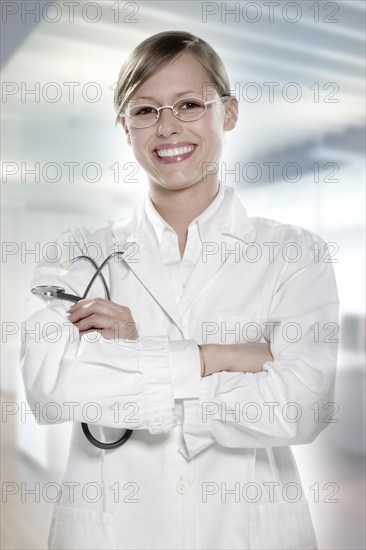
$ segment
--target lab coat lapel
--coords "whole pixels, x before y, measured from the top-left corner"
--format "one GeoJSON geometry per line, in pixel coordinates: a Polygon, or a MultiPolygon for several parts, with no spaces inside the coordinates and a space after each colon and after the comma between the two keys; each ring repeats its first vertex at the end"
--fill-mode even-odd
{"type": "Polygon", "coordinates": [[[231,255],[224,252],[226,251],[233,250],[236,241],[240,241],[242,246],[254,240],[256,233],[254,226],[249,219],[245,208],[232,188],[225,185],[225,196],[223,202],[220,206],[219,214],[216,219],[217,227],[211,225],[210,221],[201,230],[201,236],[203,243],[202,253],[198,262],[187,282],[178,305],[179,313],[182,317],[203,289],[228,260],[231,255]]]}
{"type": "Polygon", "coordinates": [[[210,238],[209,243],[210,248],[207,248],[206,251],[211,251],[214,253],[205,255],[205,247],[207,243],[203,243],[203,247],[201,255],[188,280],[185,286],[180,300],[178,306],[180,316],[184,315],[193,302],[207,285],[214,275],[221,269],[225,262],[225,257],[222,259],[221,250],[221,243],[229,244],[229,240],[217,230],[210,238]]]}
{"type": "Polygon", "coordinates": [[[134,273],[159,305],[179,328],[181,328],[181,322],[168,274],[161,260],[160,251],[153,234],[147,228],[142,216],[142,212],[135,212],[131,220],[126,225],[114,228],[114,234],[123,250],[127,250],[128,244],[135,245],[136,250],[131,257],[131,261],[125,260],[129,267],[134,273]]]}
{"type": "Polygon", "coordinates": [[[155,299],[157,303],[170,317],[175,324],[180,328],[181,324],[176,302],[169,277],[164,265],[161,260],[160,253],[155,241],[148,233],[145,233],[145,238],[139,242],[139,256],[142,260],[137,263],[129,265],[141,282],[155,299]]]}

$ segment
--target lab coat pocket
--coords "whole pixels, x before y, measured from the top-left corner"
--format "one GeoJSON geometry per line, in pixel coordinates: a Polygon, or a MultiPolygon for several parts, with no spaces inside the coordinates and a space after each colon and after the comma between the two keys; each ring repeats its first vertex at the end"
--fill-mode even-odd
{"type": "Polygon", "coordinates": [[[295,503],[284,502],[260,505],[251,508],[249,512],[250,530],[250,549],[261,550],[291,550],[317,550],[317,543],[312,523],[308,501],[304,500],[295,503]]]}
{"type": "Polygon", "coordinates": [[[53,514],[50,531],[48,539],[48,548],[51,550],[72,550],[111,549],[115,548],[115,523],[114,514],[105,512],[86,509],[80,509],[68,507],[56,506],[53,514]]]}

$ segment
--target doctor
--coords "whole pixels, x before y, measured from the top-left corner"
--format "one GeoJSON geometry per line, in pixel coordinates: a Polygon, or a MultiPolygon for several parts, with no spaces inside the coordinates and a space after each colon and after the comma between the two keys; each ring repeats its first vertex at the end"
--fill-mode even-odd
{"type": "Polygon", "coordinates": [[[116,113],[138,162],[148,175],[149,191],[141,208],[135,211],[129,221],[121,220],[96,229],[74,228],[65,231],[54,245],[64,253],[61,265],[44,260],[37,267],[31,286],[52,284],[62,286],[70,293],[82,295],[93,272],[88,262],[67,263],[92,243],[102,260],[117,248],[126,252],[107,265],[104,273],[113,299],[107,302],[100,279],[95,282],[88,297],[74,305],[57,299],[46,306],[31,294],[26,305],[27,340],[22,346],[22,372],[28,400],[40,424],[73,421],[72,441],[60,499],[55,507],[48,541],[50,549],[313,549],[317,547],[309,509],[290,445],[311,443],[327,425],[333,401],[337,348],[334,332],[338,318],[338,294],[327,247],[320,237],[300,227],[262,218],[250,218],[233,189],[220,183],[215,168],[222,154],[225,132],[235,129],[239,103],[230,93],[230,85],[220,58],[206,42],[186,32],[161,32],[138,45],[120,71],[115,94],[116,113]],[[127,443],[114,451],[104,451],[92,446],[83,435],[79,422],[87,422],[95,437],[106,442],[116,440],[127,428],[135,430],[127,443]],[[58,417],[48,415],[50,403],[57,405],[58,417]],[[37,323],[48,331],[32,332],[37,323]]]}

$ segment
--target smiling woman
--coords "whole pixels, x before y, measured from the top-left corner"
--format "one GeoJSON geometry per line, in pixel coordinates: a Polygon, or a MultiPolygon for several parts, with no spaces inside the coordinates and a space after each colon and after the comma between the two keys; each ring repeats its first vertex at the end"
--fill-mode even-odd
{"type": "MultiPolygon", "coordinates": [[[[122,84],[116,91],[116,99],[117,111],[125,131],[130,138],[136,158],[146,172],[150,186],[150,195],[154,204],[164,203],[171,195],[172,191],[180,190],[177,206],[183,201],[189,201],[191,208],[178,216],[189,214],[192,220],[210,203],[218,189],[218,174],[212,167],[218,165],[222,152],[225,131],[234,128],[237,116],[237,99],[229,94],[229,85],[225,71],[218,56],[209,72],[201,62],[202,52],[206,53],[208,46],[196,40],[190,43],[186,40],[184,49],[179,50],[176,36],[165,35],[165,48],[159,48],[161,58],[155,63],[159,69],[141,76],[137,87],[131,86],[132,92],[122,84]],[[215,67],[222,76],[218,81],[222,83],[219,89],[213,78],[215,67]],[[205,185],[196,186],[203,181],[205,185]],[[171,49],[172,40],[175,47],[171,49]]],[[[121,70],[119,82],[126,83],[126,73],[130,72],[132,83],[134,74],[139,70],[140,64],[131,70],[131,62],[127,62],[126,67],[121,70]]],[[[158,38],[151,38],[145,42],[145,48],[155,52],[154,43],[158,38]]],[[[176,211],[171,223],[178,222],[176,211]]],[[[182,225],[187,225],[188,219],[182,219],[182,225]]],[[[185,241],[182,233],[180,240],[185,241]]]]}
{"type": "MultiPolygon", "coordinates": [[[[22,348],[22,371],[29,404],[44,409],[49,401],[58,404],[58,422],[74,421],[72,443],[62,496],[54,511],[49,539],[49,549],[101,548],[136,549],[269,549],[316,549],[316,541],[309,510],[290,445],[309,443],[325,428],[334,390],[337,343],[329,337],[315,338],[314,323],[324,328],[338,321],[338,297],[332,264],[327,262],[327,249],[322,238],[303,228],[263,218],[250,218],[233,189],[219,182],[218,169],[226,131],[234,130],[238,116],[238,102],[232,94],[222,60],[205,41],[187,32],[168,32],[156,34],[138,45],[120,71],[114,99],[117,117],[150,186],[143,205],[127,221],[119,220],[97,229],[77,228],[63,232],[57,244],[63,250],[62,267],[45,260],[37,268],[31,285],[59,285],[69,294],[82,296],[90,274],[87,262],[71,266],[68,251],[92,243],[107,257],[112,248],[126,253],[104,267],[106,282],[96,278],[89,298],[80,299],[68,311],[61,298],[42,306],[33,294],[27,301],[27,337],[22,348]],[[93,422],[98,440],[118,439],[125,428],[134,430],[127,444],[112,451],[93,447],[84,437],[79,423],[93,422]],[[36,338],[31,328],[34,324],[58,326],[57,339],[36,338]],[[85,415],[92,405],[98,410],[95,418],[85,415]],[[104,283],[109,285],[110,300],[104,299],[104,283]],[[250,246],[258,255],[239,254],[240,247],[246,253],[250,246]],[[293,247],[296,254],[283,255],[282,251],[293,247]],[[314,258],[314,246],[321,252],[314,258]]],[[[55,421],[41,415],[36,421],[45,424],[55,421]]]]}

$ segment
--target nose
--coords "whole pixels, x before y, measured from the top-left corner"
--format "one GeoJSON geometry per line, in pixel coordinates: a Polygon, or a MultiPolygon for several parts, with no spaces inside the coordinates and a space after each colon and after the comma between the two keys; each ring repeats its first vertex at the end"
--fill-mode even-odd
{"type": "Polygon", "coordinates": [[[174,116],[171,108],[163,108],[160,112],[160,117],[157,123],[157,134],[164,137],[168,137],[173,134],[180,132],[181,126],[181,121],[174,116]]]}

